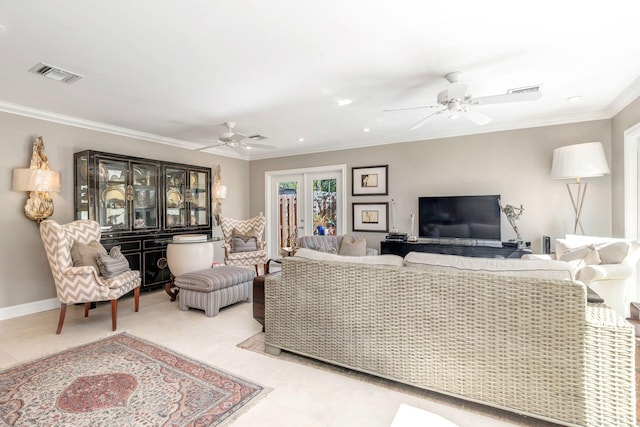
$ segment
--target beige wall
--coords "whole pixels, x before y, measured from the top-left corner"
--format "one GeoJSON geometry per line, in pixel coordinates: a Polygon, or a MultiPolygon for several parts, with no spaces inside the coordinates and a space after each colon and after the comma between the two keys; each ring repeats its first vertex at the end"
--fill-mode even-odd
{"type": "Polygon", "coordinates": [[[617,237],[625,237],[624,221],[624,132],[631,127],[640,123],[640,97],[614,116],[612,121],[612,199],[613,221],[613,235],[617,237]]]}
{"type": "MultiPolygon", "coordinates": [[[[553,149],[563,145],[593,141],[601,141],[610,157],[610,119],[579,123],[406,143],[256,161],[250,162],[250,209],[252,213],[264,210],[264,176],[267,171],[346,163],[350,175],[351,167],[389,164],[389,196],[355,197],[348,196],[348,230],[351,230],[351,201],[390,202],[393,197],[396,201],[397,225],[401,232],[409,232],[411,213],[417,213],[418,196],[500,194],[505,204],[524,205],[525,211],[518,223],[523,239],[532,242],[533,250],[541,250],[541,235],[549,235],[554,239],[572,231],[574,214],[564,182],[550,179],[550,172],[553,149]]],[[[611,235],[611,177],[585,179],[590,184],[583,213],[583,223],[586,234],[611,235]]],[[[368,246],[379,248],[379,242],[384,239],[385,233],[367,233],[368,246]]],[[[502,240],[514,238],[515,234],[503,215],[502,240]]],[[[351,175],[347,180],[349,196],[351,191],[351,175]]]]}
{"type": "MultiPolygon", "coordinates": [[[[346,163],[348,194],[351,188],[350,167],[389,164],[389,197],[348,197],[348,230],[351,230],[351,201],[397,201],[397,225],[403,233],[409,231],[409,215],[417,212],[417,197],[431,195],[500,194],[505,204],[524,205],[525,212],[518,224],[524,239],[531,241],[535,251],[540,250],[542,234],[556,238],[572,230],[573,213],[563,181],[553,181],[549,175],[553,149],[563,145],[592,141],[602,141],[613,171],[610,176],[590,179],[583,217],[584,230],[589,234],[624,235],[623,170],[623,131],[640,121],[640,98],[612,119],[398,144],[247,162],[54,123],[0,112],[4,152],[0,160],[3,172],[0,176],[0,191],[6,207],[0,213],[4,231],[0,247],[0,308],[52,298],[55,292],[36,224],[25,218],[22,211],[27,194],[11,191],[11,175],[13,168],[28,167],[33,137],[43,135],[51,166],[63,173],[63,191],[53,196],[56,208],[53,218],[61,222],[73,220],[73,187],[72,158],[74,152],[89,149],[211,167],[221,163],[223,181],[229,188],[228,198],[223,205],[223,214],[235,217],[248,217],[264,211],[264,173],[270,171],[346,163]]],[[[368,233],[368,246],[378,248],[384,233],[368,233]]],[[[503,217],[503,241],[516,236],[503,217]]],[[[222,259],[219,250],[215,259],[222,259]]]]}
{"type": "MultiPolygon", "coordinates": [[[[105,133],[50,122],[6,113],[0,113],[0,123],[3,151],[0,161],[3,171],[0,177],[0,197],[4,202],[4,209],[0,210],[0,222],[3,232],[0,241],[0,308],[47,299],[55,296],[55,289],[36,223],[29,220],[22,214],[27,193],[12,191],[12,169],[28,167],[31,154],[33,138],[40,135],[44,138],[46,151],[51,168],[62,172],[62,192],[54,195],[55,212],[52,218],[60,222],[73,221],[73,152],[90,149],[153,159],[211,167],[220,163],[223,181],[228,187],[228,196],[223,205],[223,214],[236,217],[247,217],[249,206],[248,162],[105,133]]],[[[221,251],[216,251],[216,259],[222,259],[221,251]]],[[[219,234],[219,228],[215,227],[213,232],[219,234]]]]}

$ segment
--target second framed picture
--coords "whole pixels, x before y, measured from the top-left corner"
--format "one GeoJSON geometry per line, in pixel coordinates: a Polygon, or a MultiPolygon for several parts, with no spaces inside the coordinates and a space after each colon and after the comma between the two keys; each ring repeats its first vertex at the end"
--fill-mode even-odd
{"type": "Polygon", "coordinates": [[[352,167],[352,196],[388,195],[388,165],[379,165],[381,166],[358,167],[352,167]]]}
{"type": "Polygon", "coordinates": [[[383,203],[352,203],[352,214],[353,218],[352,227],[354,232],[388,232],[389,202],[385,202],[383,203]]]}

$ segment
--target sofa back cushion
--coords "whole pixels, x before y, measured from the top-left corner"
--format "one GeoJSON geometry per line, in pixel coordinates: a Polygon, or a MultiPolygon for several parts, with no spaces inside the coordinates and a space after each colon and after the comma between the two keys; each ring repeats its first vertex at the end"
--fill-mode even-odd
{"type": "Polygon", "coordinates": [[[532,277],[544,279],[574,280],[573,269],[567,262],[552,260],[531,260],[486,258],[468,257],[418,252],[410,252],[404,257],[405,266],[414,268],[461,272],[475,272],[520,277],[532,277]]]}
{"type": "Polygon", "coordinates": [[[388,254],[386,255],[364,256],[347,256],[328,253],[304,248],[301,248],[296,250],[294,257],[323,261],[330,261],[352,263],[378,265],[402,266],[404,261],[402,257],[395,255],[388,254]]]}

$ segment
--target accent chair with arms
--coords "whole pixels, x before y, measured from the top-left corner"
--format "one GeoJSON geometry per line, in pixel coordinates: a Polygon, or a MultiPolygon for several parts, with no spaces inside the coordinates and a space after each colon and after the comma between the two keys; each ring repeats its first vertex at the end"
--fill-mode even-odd
{"type": "MultiPolygon", "coordinates": [[[[40,225],[40,233],[56,287],[57,296],[61,303],[61,309],[56,335],[61,332],[68,304],[85,303],[85,317],[87,317],[91,303],[101,301],[111,301],[112,330],[116,331],[117,317],[117,302],[120,297],[134,289],[135,313],[139,308],[139,298],[141,281],[140,272],[126,268],[126,270],[107,278],[102,276],[99,269],[91,265],[74,266],[72,251],[77,249],[78,245],[84,245],[90,253],[92,245],[101,249],[100,241],[101,232],[99,223],[91,220],[79,220],[62,225],[53,220],[45,220],[40,225]]],[[[96,258],[100,249],[95,249],[96,258]]]]}
{"type": "Polygon", "coordinates": [[[265,217],[261,215],[245,220],[239,220],[227,217],[220,217],[220,222],[224,240],[223,247],[225,252],[224,259],[225,265],[242,266],[255,266],[256,274],[259,274],[257,265],[262,264],[266,272],[266,267],[267,257],[265,248],[266,242],[262,240],[265,226],[265,217]]]}

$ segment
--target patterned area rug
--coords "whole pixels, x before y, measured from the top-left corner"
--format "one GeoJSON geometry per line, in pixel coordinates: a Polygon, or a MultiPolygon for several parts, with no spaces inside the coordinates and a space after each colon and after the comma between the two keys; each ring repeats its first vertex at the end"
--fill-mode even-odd
{"type": "Polygon", "coordinates": [[[55,425],[82,426],[217,426],[238,416],[240,410],[248,408],[249,402],[254,403],[267,392],[265,388],[183,356],[141,339],[122,333],[37,360],[13,367],[0,373],[0,422],[13,426],[55,425]]]}

